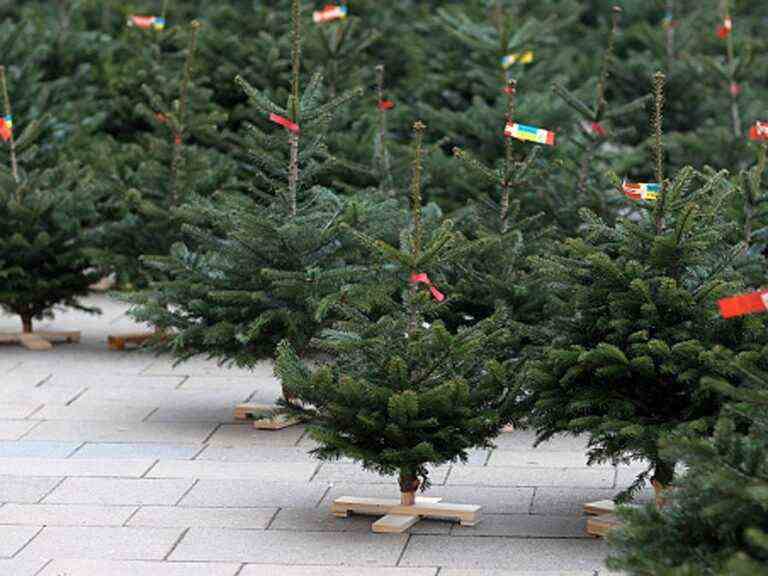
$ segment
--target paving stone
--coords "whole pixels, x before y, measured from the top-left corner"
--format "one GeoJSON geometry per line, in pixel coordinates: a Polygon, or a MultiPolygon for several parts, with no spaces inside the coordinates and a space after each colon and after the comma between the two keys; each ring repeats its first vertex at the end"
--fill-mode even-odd
{"type": "Polygon", "coordinates": [[[178,529],[119,527],[46,527],[42,531],[24,551],[24,557],[37,558],[55,558],[123,560],[161,560],[166,556],[180,537],[183,531],[178,529]]]}
{"type": "Polygon", "coordinates": [[[26,420],[0,420],[0,440],[18,440],[27,432],[39,424],[38,422],[26,420]]]}
{"type": "Polygon", "coordinates": [[[44,499],[44,503],[52,503],[115,505],[174,505],[193,484],[193,480],[169,479],[78,478],[68,478],[44,499]]]}
{"type": "Polygon", "coordinates": [[[583,514],[583,507],[585,503],[612,499],[618,494],[619,490],[614,488],[601,488],[597,489],[579,488],[537,487],[533,500],[532,513],[538,515],[550,515],[579,516],[583,514]]]}
{"type": "Polygon", "coordinates": [[[63,478],[45,477],[30,477],[0,476],[0,502],[30,503],[34,503],[39,501],[55,487],[63,478]]]}
{"type": "Polygon", "coordinates": [[[127,524],[130,526],[159,527],[178,527],[182,528],[193,527],[224,528],[239,529],[255,529],[262,530],[266,528],[277,512],[278,508],[194,508],[147,506],[140,509],[127,524]]]}
{"type": "MultiPolygon", "coordinates": [[[[538,570],[530,570],[525,572],[521,572],[517,570],[482,570],[455,570],[450,569],[446,570],[440,570],[440,576],[598,576],[597,572],[593,570],[579,570],[575,572],[570,571],[564,572],[560,570],[556,572],[541,572],[538,570]]],[[[601,569],[600,574],[604,574],[601,569]]]]}
{"type": "Polygon", "coordinates": [[[6,504],[0,508],[0,524],[47,526],[121,526],[136,509],[134,506],[55,505],[40,504],[6,504]]]}
{"type": "Polygon", "coordinates": [[[25,370],[13,370],[2,375],[2,384],[4,389],[7,387],[21,387],[32,388],[43,383],[51,377],[52,373],[50,370],[33,370],[27,369],[25,370]]]}
{"type": "Polygon", "coordinates": [[[404,535],[397,535],[350,532],[340,539],[337,533],[314,532],[310,533],[300,532],[199,529],[192,528],[184,537],[169,557],[172,561],[230,561],[305,564],[309,563],[327,565],[344,564],[393,566],[397,561],[408,537],[404,535]]]}
{"type": "Polygon", "coordinates": [[[26,435],[25,439],[34,440],[132,442],[191,443],[202,442],[210,435],[216,425],[209,423],[151,423],[147,422],[115,424],[111,422],[87,421],[46,421],[26,435]]]}
{"type": "Polygon", "coordinates": [[[156,360],[141,373],[145,375],[165,375],[206,376],[229,377],[253,378],[253,371],[247,368],[227,367],[218,365],[215,361],[211,361],[198,357],[187,360],[179,365],[174,358],[164,357],[154,359],[156,360]]]}
{"type": "Polygon", "coordinates": [[[279,462],[283,463],[300,462],[308,462],[317,463],[318,461],[303,448],[295,447],[281,447],[259,446],[239,447],[213,446],[209,445],[194,459],[199,460],[223,462],[247,462],[251,463],[262,462],[279,462]]]}
{"type": "Polygon", "coordinates": [[[251,394],[243,390],[222,389],[213,391],[205,389],[195,390],[187,390],[177,389],[171,390],[151,388],[139,389],[132,387],[105,387],[88,389],[78,400],[86,403],[101,402],[118,402],[122,404],[141,406],[149,405],[154,406],[195,407],[221,407],[230,406],[233,411],[236,404],[248,400],[251,394]]]}
{"type": "MultiPolygon", "coordinates": [[[[587,456],[581,451],[560,452],[550,451],[540,451],[535,449],[527,451],[517,451],[497,450],[492,453],[487,464],[489,466],[532,467],[551,467],[558,468],[567,467],[580,468],[587,467],[587,456]]],[[[590,468],[614,468],[610,463],[589,465],[590,468]]]]}
{"type": "Polygon", "coordinates": [[[251,423],[246,422],[241,424],[221,425],[208,441],[208,445],[231,446],[271,446],[275,447],[282,446],[295,446],[305,431],[303,426],[294,426],[274,431],[254,429],[251,423]]]}
{"type": "Polygon", "coordinates": [[[246,565],[238,576],[359,576],[363,573],[367,576],[436,576],[437,568],[409,568],[387,567],[353,566],[289,566],[278,564],[267,565],[263,564],[246,565]]]}
{"type": "MultiPolygon", "coordinates": [[[[42,567],[46,564],[47,560],[37,559],[27,559],[23,560],[19,559],[11,559],[9,560],[0,560],[0,574],[10,576],[36,576],[40,571],[42,567]]],[[[55,576],[62,576],[61,572],[55,576]]]]}
{"type": "Polygon", "coordinates": [[[207,506],[220,507],[289,507],[310,508],[316,506],[328,489],[328,485],[320,483],[270,482],[251,480],[200,480],[178,505],[182,506],[203,507],[207,506]]]}
{"type": "Polygon", "coordinates": [[[0,462],[0,475],[29,476],[52,476],[56,477],[67,476],[108,477],[141,477],[155,462],[151,460],[127,460],[105,459],[92,460],[78,459],[28,458],[2,458],[0,462]]]}
{"type": "Polygon", "coordinates": [[[61,405],[70,403],[85,391],[85,388],[76,389],[72,388],[16,387],[7,387],[3,384],[3,399],[7,400],[11,400],[15,403],[55,404],[61,405]]]}
{"type": "MultiPolygon", "coordinates": [[[[390,484],[397,483],[396,475],[384,476],[365,470],[358,464],[337,464],[323,463],[314,478],[314,480],[325,482],[344,482],[360,484],[390,484]]],[[[440,485],[444,484],[450,467],[446,465],[438,467],[430,467],[430,478],[433,485],[440,485]]]]}
{"type": "Polygon", "coordinates": [[[195,406],[162,406],[149,417],[148,422],[203,422],[224,423],[231,423],[233,419],[234,403],[227,402],[226,404],[219,406],[193,405],[195,406]]]}
{"type": "Polygon", "coordinates": [[[211,479],[232,479],[236,478],[253,479],[274,482],[309,481],[317,469],[318,463],[254,463],[171,460],[162,460],[147,473],[146,477],[157,478],[188,478],[211,479]]]}
{"type": "Polygon", "coordinates": [[[465,527],[455,526],[451,533],[455,536],[499,536],[541,538],[592,538],[586,532],[586,517],[564,516],[540,516],[521,514],[512,514],[494,515],[484,514],[480,523],[472,527],[465,527]]]}
{"type": "Polygon", "coordinates": [[[554,437],[548,441],[534,448],[535,439],[535,435],[532,431],[524,430],[515,430],[515,431],[501,434],[494,439],[494,443],[499,450],[503,450],[524,451],[528,450],[545,451],[566,452],[571,451],[582,453],[586,451],[588,439],[585,435],[576,437],[568,435],[559,435],[554,437]]]}
{"type": "Polygon", "coordinates": [[[132,387],[138,389],[149,388],[174,389],[184,382],[184,377],[178,376],[156,376],[112,374],[105,378],[103,374],[96,374],[81,371],[65,372],[54,372],[50,378],[45,381],[45,386],[64,387],[80,387],[85,386],[89,388],[110,387],[132,387]]]}
{"type": "Polygon", "coordinates": [[[65,421],[97,421],[120,422],[142,422],[155,408],[150,406],[144,407],[138,407],[119,405],[115,403],[77,403],[69,406],[57,405],[46,405],[39,412],[35,413],[33,419],[38,420],[65,421]]]}
{"type": "Polygon", "coordinates": [[[141,561],[72,560],[55,560],[38,576],[234,576],[240,567],[240,563],[188,563],[141,561]]]}
{"type": "Polygon", "coordinates": [[[70,457],[76,459],[83,458],[90,459],[94,458],[133,459],[191,459],[202,449],[200,444],[167,444],[146,442],[148,443],[87,443],[70,457]]]}
{"type": "MultiPolygon", "coordinates": [[[[443,501],[459,504],[470,504],[482,506],[482,515],[493,514],[526,514],[530,512],[534,492],[533,488],[484,487],[480,490],[471,486],[447,486],[433,486],[426,492],[425,496],[443,498],[443,501]]],[[[321,508],[328,508],[334,499],[344,496],[387,498],[399,498],[399,490],[395,482],[390,486],[378,484],[365,485],[334,483],[321,502],[321,508]]]]}
{"type": "Polygon", "coordinates": [[[42,406],[42,403],[30,402],[13,402],[9,403],[0,403],[0,419],[23,419],[30,416],[42,406]]]}
{"type": "MultiPolygon", "coordinates": [[[[347,518],[336,518],[326,507],[318,509],[281,508],[270,525],[268,530],[280,530],[312,532],[316,531],[333,532],[356,532],[367,533],[371,531],[371,526],[380,516],[351,515],[347,518]]],[[[434,520],[423,520],[408,530],[412,534],[449,534],[453,523],[434,520]]]]}
{"type": "Polygon", "coordinates": [[[515,566],[516,570],[523,572],[528,571],[550,570],[559,574],[565,571],[592,571],[600,569],[608,552],[607,544],[602,540],[560,539],[527,539],[494,537],[438,536],[413,535],[400,563],[401,566],[441,566],[444,570],[450,568],[497,568],[501,566],[515,566]]]}
{"type": "Polygon", "coordinates": [[[0,441],[0,458],[18,458],[22,457],[45,458],[66,458],[74,452],[81,444],[76,442],[55,442],[33,441],[0,441]]]}
{"type": "Polygon", "coordinates": [[[584,468],[551,468],[489,467],[465,467],[453,467],[448,478],[448,484],[458,485],[501,486],[549,486],[607,488],[613,486],[615,473],[614,469],[584,468]]]}
{"type": "MultiPolygon", "coordinates": [[[[620,466],[617,468],[616,485],[621,488],[625,488],[633,484],[637,477],[648,468],[645,466],[620,466]]],[[[650,483],[648,480],[645,484],[646,488],[650,487],[650,483]]]]}
{"type": "Polygon", "coordinates": [[[34,537],[40,530],[40,526],[0,526],[0,557],[7,558],[12,557],[34,537]]]}

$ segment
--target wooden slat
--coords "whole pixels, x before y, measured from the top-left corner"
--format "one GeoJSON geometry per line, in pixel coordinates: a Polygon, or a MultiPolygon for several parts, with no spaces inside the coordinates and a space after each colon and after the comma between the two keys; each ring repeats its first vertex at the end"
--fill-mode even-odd
{"type": "Polygon", "coordinates": [[[396,515],[390,514],[385,516],[373,523],[372,528],[373,532],[378,533],[402,533],[420,521],[420,517],[415,515],[396,515]]]}
{"type": "Polygon", "coordinates": [[[132,333],[120,335],[110,335],[107,340],[109,348],[115,350],[124,350],[127,344],[133,344],[139,346],[145,344],[150,339],[156,335],[155,331],[145,333],[132,333]]]}
{"type": "Polygon", "coordinates": [[[264,414],[273,410],[277,407],[273,405],[257,404],[241,404],[236,406],[233,415],[235,420],[249,420],[260,419],[264,414]]]}
{"type": "MultiPolygon", "coordinates": [[[[399,499],[368,498],[343,496],[334,500],[331,506],[331,511],[336,515],[347,516],[349,512],[353,513],[367,515],[389,514],[391,509],[401,507],[399,499]]],[[[427,506],[439,503],[443,499],[431,497],[417,497],[416,501],[416,505],[420,505],[427,506]]]]}
{"type": "Polygon", "coordinates": [[[585,504],[583,507],[584,512],[589,515],[595,515],[612,514],[616,508],[615,503],[611,500],[602,500],[585,504]]]}
{"type": "Polygon", "coordinates": [[[475,524],[479,521],[481,506],[445,503],[440,502],[436,503],[422,503],[418,502],[412,506],[397,506],[389,510],[389,514],[411,514],[423,517],[455,519],[465,526],[471,526],[475,524]]]}
{"type": "Polygon", "coordinates": [[[78,331],[35,331],[33,334],[50,342],[60,342],[79,343],[81,338],[81,333],[78,331]]]}
{"type": "Polygon", "coordinates": [[[24,347],[31,350],[40,351],[49,351],[53,349],[53,344],[33,333],[31,334],[20,334],[19,340],[24,347]]]}
{"type": "Polygon", "coordinates": [[[588,534],[599,537],[604,537],[611,530],[621,525],[621,521],[613,514],[605,514],[597,516],[590,516],[587,520],[587,526],[586,530],[588,534]]]}

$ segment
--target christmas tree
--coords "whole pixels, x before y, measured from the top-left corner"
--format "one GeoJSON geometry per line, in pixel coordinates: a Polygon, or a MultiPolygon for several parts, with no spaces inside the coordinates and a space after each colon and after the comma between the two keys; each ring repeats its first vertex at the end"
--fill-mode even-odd
{"type": "Polygon", "coordinates": [[[700,574],[737,575],[768,575],[768,347],[759,351],[741,354],[736,358],[725,350],[716,351],[712,358],[726,371],[727,376],[707,378],[703,384],[728,396],[731,400],[722,414],[712,438],[669,440],[666,447],[669,456],[686,464],[686,473],[675,485],[669,505],[660,510],[651,507],[622,511],[626,525],[611,534],[614,551],[608,565],[629,575],[658,574],[668,576],[691,576],[700,574]],[[737,387],[731,385],[735,378],[743,382],[737,387]]]}
{"type": "Polygon", "coordinates": [[[699,434],[710,431],[721,404],[720,394],[699,384],[701,377],[709,373],[708,353],[718,344],[736,351],[747,350],[765,340],[765,329],[760,322],[725,322],[717,317],[713,298],[741,284],[735,269],[744,246],[725,242],[732,226],[721,218],[726,195],[723,173],[704,175],[687,167],[670,180],[664,174],[662,126],[664,76],[660,73],[655,76],[655,112],[652,119],[652,144],[655,183],[622,183],[614,176],[617,189],[641,210],[610,225],[584,210],[584,236],[561,241],[551,255],[533,259],[551,291],[553,341],[543,348],[541,357],[528,365],[521,378],[521,416],[528,417],[541,442],[561,432],[589,435],[589,462],[641,460],[649,465],[624,495],[640,488],[648,477],[659,491],[673,480],[675,464],[664,459],[658,449],[659,439],[676,430],[699,434]]]}
{"type": "Polygon", "coordinates": [[[377,473],[397,476],[405,504],[413,504],[415,491],[429,487],[429,466],[467,459],[467,451],[476,446],[487,446],[504,425],[510,402],[507,368],[495,359],[508,332],[502,312],[453,334],[439,321],[433,321],[445,298],[433,280],[439,267],[456,260],[473,247],[460,235],[453,231],[450,220],[428,235],[423,226],[421,185],[423,124],[415,123],[415,146],[411,192],[411,226],[401,233],[400,246],[393,246],[356,232],[357,239],[371,251],[381,282],[400,286],[389,298],[386,315],[372,317],[368,310],[352,302],[339,304],[341,319],[319,339],[317,346],[332,355],[332,361],[311,373],[287,341],[280,344],[276,371],[291,395],[302,402],[303,407],[283,402],[284,406],[312,422],[311,434],[321,445],[313,452],[322,459],[351,458],[377,473]]]}
{"type": "MultiPolygon", "coordinates": [[[[52,316],[56,306],[65,306],[91,312],[97,312],[79,302],[79,297],[87,295],[90,285],[99,277],[92,272],[98,239],[92,230],[98,220],[92,184],[93,176],[78,163],[64,160],[61,154],[58,162],[50,162],[56,157],[40,139],[44,118],[40,121],[14,117],[7,83],[5,66],[0,65],[0,88],[4,113],[0,117],[0,254],[0,308],[21,318],[23,336],[19,340],[30,347],[33,321],[52,316]]],[[[43,334],[34,347],[42,349],[51,347],[44,342],[48,338],[43,334]]]]}
{"type": "Polygon", "coordinates": [[[292,2],[292,76],[286,104],[280,105],[242,77],[236,78],[253,106],[253,122],[245,125],[245,133],[234,137],[242,150],[237,156],[252,159],[248,169],[252,180],[248,195],[240,193],[219,194],[214,200],[199,199],[183,209],[188,223],[186,231],[192,243],[177,243],[167,256],[144,259],[166,277],[149,290],[132,298],[134,318],[152,323],[172,334],[162,345],[184,359],[198,353],[248,366],[272,352],[279,341],[287,337],[301,349],[322,324],[315,311],[321,300],[334,292],[357,273],[345,264],[338,229],[344,210],[344,201],[329,189],[317,185],[317,180],[334,164],[324,140],[332,115],[340,107],[360,94],[353,89],[327,101],[323,98],[322,75],[316,74],[302,92],[301,87],[301,6],[298,0],[292,2]]]}

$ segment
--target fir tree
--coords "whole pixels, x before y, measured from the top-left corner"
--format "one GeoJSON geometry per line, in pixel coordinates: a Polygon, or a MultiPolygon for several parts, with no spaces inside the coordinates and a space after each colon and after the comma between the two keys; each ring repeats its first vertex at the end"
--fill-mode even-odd
{"type": "Polygon", "coordinates": [[[59,162],[50,162],[55,157],[39,139],[46,119],[36,120],[13,116],[4,66],[0,65],[0,89],[3,100],[3,115],[0,120],[0,258],[0,306],[6,311],[20,317],[23,333],[33,333],[33,321],[52,316],[55,306],[67,306],[90,312],[97,311],[80,303],[79,298],[86,295],[90,285],[99,278],[93,271],[97,240],[92,230],[97,221],[91,174],[79,164],[59,158],[59,162]]]}
{"type": "Polygon", "coordinates": [[[176,243],[168,256],[144,259],[167,278],[133,299],[133,316],[173,333],[163,345],[184,359],[199,353],[246,366],[271,353],[280,340],[287,337],[301,349],[322,324],[315,313],[319,302],[356,274],[344,262],[338,228],[345,205],[331,190],[317,185],[318,178],[334,164],[324,141],[332,113],[359,94],[359,90],[351,90],[325,102],[323,98],[322,75],[316,74],[302,92],[301,87],[301,1],[292,1],[292,70],[291,83],[285,106],[271,101],[266,94],[239,76],[237,82],[247,94],[254,110],[254,123],[246,125],[247,134],[236,140],[253,159],[248,168],[253,182],[249,196],[237,193],[219,194],[214,201],[198,200],[185,208],[188,236],[194,244],[176,243]],[[270,131],[259,127],[270,119],[270,131]],[[281,126],[275,135],[274,124],[281,126]]]}
{"type": "MultiPolygon", "coordinates": [[[[560,432],[589,435],[589,462],[642,460],[649,465],[627,492],[638,489],[648,477],[659,491],[673,480],[674,466],[660,455],[657,442],[669,432],[684,430],[697,435],[710,430],[721,403],[721,395],[700,385],[700,379],[711,370],[706,355],[718,344],[740,352],[765,340],[765,328],[753,323],[725,323],[717,318],[713,298],[741,282],[732,267],[744,247],[724,242],[731,227],[721,216],[726,193],[721,172],[704,177],[688,167],[669,180],[664,173],[662,131],[663,75],[657,74],[655,81],[655,113],[652,120],[655,181],[659,190],[657,200],[640,200],[641,216],[621,219],[611,226],[584,210],[585,236],[562,241],[551,256],[534,259],[534,263],[548,281],[553,296],[552,325],[554,341],[543,349],[541,358],[529,364],[521,377],[521,394],[527,395],[527,402],[521,402],[521,415],[527,415],[541,442],[560,432]]],[[[624,186],[614,177],[618,191],[624,186]]]]}
{"type": "Polygon", "coordinates": [[[713,359],[728,375],[705,379],[705,385],[724,393],[733,401],[726,406],[712,438],[668,440],[665,448],[670,458],[685,462],[687,469],[685,475],[676,483],[668,506],[660,510],[651,507],[621,512],[627,525],[612,533],[611,540],[614,547],[610,566],[630,575],[690,576],[702,574],[715,574],[725,576],[768,574],[768,347],[759,351],[741,354],[736,359],[726,351],[716,351],[713,359]],[[736,389],[732,384],[736,377],[745,383],[736,389]]]}
{"type": "Polygon", "coordinates": [[[442,264],[456,260],[471,247],[453,228],[448,220],[431,235],[426,234],[421,221],[421,185],[423,125],[417,121],[411,192],[412,225],[402,233],[399,248],[358,233],[354,234],[373,254],[380,277],[390,278],[402,288],[393,295],[386,315],[372,318],[367,309],[352,302],[338,306],[341,320],[324,333],[317,346],[333,355],[332,361],[311,373],[287,341],[280,344],[276,371],[285,386],[305,407],[283,402],[283,406],[312,421],[311,435],[321,444],[314,452],[320,459],[334,459],[344,456],[359,461],[364,468],[386,475],[397,474],[401,492],[407,495],[429,486],[429,466],[466,459],[468,449],[488,445],[504,424],[510,402],[506,367],[494,359],[507,332],[502,313],[452,335],[440,321],[429,323],[439,311],[443,297],[430,278],[442,264]]]}

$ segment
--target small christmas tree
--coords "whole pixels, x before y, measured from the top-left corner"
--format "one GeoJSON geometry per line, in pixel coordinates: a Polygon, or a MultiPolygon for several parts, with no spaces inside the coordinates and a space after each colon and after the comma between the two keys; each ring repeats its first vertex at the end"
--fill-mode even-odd
{"type": "Polygon", "coordinates": [[[744,247],[724,242],[732,226],[722,220],[721,212],[725,196],[722,174],[698,175],[690,168],[681,170],[673,180],[665,179],[662,136],[663,74],[655,77],[655,113],[652,120],[655,183],[641,185],[616,182],[617,189],[636,200],[643,213],[637,218],[622,218],[610,226],[586,211],[584,237],[564,240],[551,255],[533,261],[548,280],[553,297],[552,322],[553,342],[544,348],[542,359],[530,363],[522,376],[521,391],[529,400],[521,403],[521,414],[529,418],[541,442],[560,432],[589,434],[589,462],[643,460],[648,466],[624,495],[640,488],[648,477],[659,492],[673,480],[675,467],[659,453],[658,440],[670,432],[684,430],[698,435],[711,429],[722,402],[719,394],[700,385],[700,379],[710,371],[707,353],[719,344],[737,351],[746,350],[767,338],[761,323],[727,323],[717,318],[713,299],[725,289],[741,283],[733,268],[744,247]]]}
{"type": "Polygon", "coordinates": [[[0,64],[0,88],[3,100],[3,114],[0,118],[0,246],[0,308],[21,318],[22,336],[0,336],[0,341],[21,341],[25,346],[36,349],[50,349],[49,340],[79,341],[79,333],[33,333],[33,321],[52,316],[55,306],[67,306],[90,312],[98,311],[80,303],[78,298],[87,294],[90,286],[99,278],[93,271],[97,240],[92,230],[97,221],[91,174],[80,165],[62,160],[49,167],[51,153],[38,145],[41,129],[41,122],[14,120],[7,84],[5,67],[0,64]]]}
{"type": "Polygon", "coordinates": [[[687,469],[685,475],[676,483],[669,505],[660,510],[651,507],[620,512],[627,524],[610,535],[614,550],[608,565],[629,575],[692,576],[702,574],[729,576],[755,576],[768,574],[768,347],[760,351],[742,354],[736,359],[726,351],[721,351],[712,358],[729,373],[726,377],[710,378],[704,384],[727,395],[732,401],[723,412],[713,438],[670,441],[667,447],[670,458],[685,462],[687,469]],[[737,388],[733,388],[734,375],[745,383],[737,388]]]}
{"type": "MultiPolygon", "coordinates": [[[[421,185],[423,124],[417,122],[411,193],[412,226],[403,232],[399,248],[360,234],[355,236],[373,252],[379,276],[396,279],[402,288],[394,294],[386,316],[372,319],[367,310],[351,303],[339,305],[342,320],[324,334],[317,345],[333,355],[333,361],[312,373],[299,359],[287,341],[280,344],[276,372],[289,392],[305,406],[283,403],[284,407],[312,421],[312,435],[321,445],[313,452],[322,459],[348,457],[360,462],[364,468],[386,475],[398,475],[402,501],[382,505],[382,512],[396,515],[374,524],[374,531],[403,531],[428,512],[415,499],[416,490],[429,487],[429,466],[464,460],[472,447],[487,446],[504,424],[510,398],[506,367],[493,359],[507,333],[502,312],[452,335],[439,320],[430,324],[445,297],[429,278],[440,266],[456,260],[471,247],[447,221],[431,235],[426,234],[421,222],[421,185]]],[[[453,509],[446,503],[437,515],[461,518],[463,523],[474,523],[477,507],[453,509]]],[[[356,500],[342,499],[333,505],[337,515],[360,509],[356,500]]]]}

